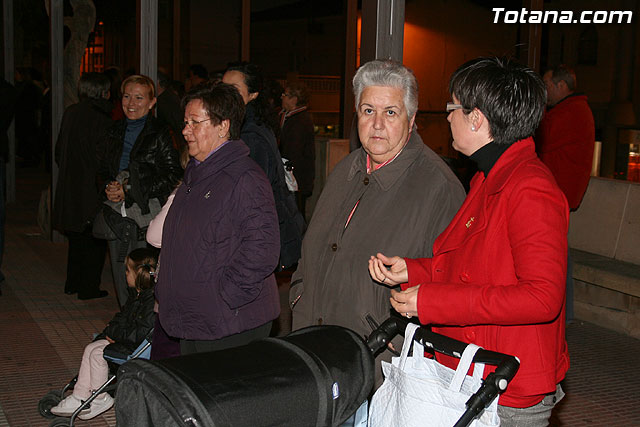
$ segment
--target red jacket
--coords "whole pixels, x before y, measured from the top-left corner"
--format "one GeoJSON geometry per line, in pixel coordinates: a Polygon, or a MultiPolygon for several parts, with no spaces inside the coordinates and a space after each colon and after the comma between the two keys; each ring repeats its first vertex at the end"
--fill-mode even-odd
{"type": "Polygon", "coordinates": [[[541,160],[550,169],[558,184],[566,196],[571,210],[578,209],[588,185],[592,166],[595,136],[595,131],[593,115],[587,103],[587,97],[583,95],[574,95],[566,98],[551,108],[547,110],[536,133],[536,149],[541,160]]]}
{"type": "MultiPolygon", "coordinates": [[[[515,143],[499,158],[486,179],[481,171],[474,176],[468,196],[449,226],[435,241],[432,258],[407,259],[409,281],[402,289],[421,284],[418,294],[418,311],[421,324],[439,325],[433,331],[467,342],[472,342],[487,349],[517,356],[521,362],[520,370],[498,402],[502,405],[523,408],[539,403],[545,394],[551,393],[564,377],[569,365],[568,351],[565,339],[565,285],[567,250],[568,212],[566,200],[548,170],[535,155],[533,139],[529,138],[515,143]]],[[[439,355],[440,362],[453,368],[457,365],[457,359],[439,355]]],[[[487,366],[485,376],[494,369],[487,366]]]]}

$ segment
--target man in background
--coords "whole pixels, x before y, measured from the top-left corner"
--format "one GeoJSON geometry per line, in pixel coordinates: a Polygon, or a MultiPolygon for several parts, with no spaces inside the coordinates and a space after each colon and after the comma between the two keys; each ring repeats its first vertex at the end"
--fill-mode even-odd
{"type": "MultiPolygon", "coordinates": [[[[545,72],[543,78],[547,91],[547,109],[535,135],[536,150],[543,163],[549,168],[567,199],[571,211],[577,210],[587,189],[591,172],[595,138],[595,129],[593,115],[587,101],[587,96],[576,92],[577,83],[574,71],[565,65],[560,65],[545,72]]],[[[567,278],[567,321],[573,319],[573,288],[572,263],[569,255],[567,278]]]]}
{"type": "Polygon", "coordinates": [[[180,98],[170,87],[171,82],[167,75],[162,72],[158,71],[158,87],[157,105],[157,118],[162,121],[170,128],[172,137],[177,148],[181,149],[185,147],[186,143],[182,134],[184,114],[180,98]]]}
{"type": "Polygon", "coordinates": [[[279,147],[282,158],[289,160],[293,165],[294,173],[298,186],[296,197],[298,209],[306,219],[306,200],[312,195],[315,176],[315,147],[313,118],[308,108],[310,99],[310,94],[306,86],[299,82],[288,82],[281,97],[282,103],[282,110],[280,120],[280,132],[279,147]]]}
{"type": "Polygon", "coordinates": [[[208,73],[206,68],[201,64],[192,64],[189,69],[189,76],[185,82],[185,91],[187,92],[201,84],[208,81],[208,73]]]}

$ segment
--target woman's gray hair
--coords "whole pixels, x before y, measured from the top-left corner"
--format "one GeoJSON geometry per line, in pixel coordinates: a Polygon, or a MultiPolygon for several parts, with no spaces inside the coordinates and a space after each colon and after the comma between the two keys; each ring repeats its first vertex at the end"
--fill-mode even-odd
{"type": "Polygon", "coordinates": [[[353,89],[355,97],[355,106],[357,111],[359,107],[361,94],[366,87],[373,86],[377,86],[392,87],[401,89],[405,92],[403,98],[409,121],[416,114],[418,107],[418,83],[412,71],[408,68],[397,62],[390,60],[373,60],[362,65],[357,71],[353,79],[353,89]]]}
{"type": "Polygon", "coordinates": [[[86,72],[80,77],[78,84],[78,96],[80,100],[91,99],[109,98],[109,92],[111,84],[109,78],[105,74],[94,72],[86,72]]]}

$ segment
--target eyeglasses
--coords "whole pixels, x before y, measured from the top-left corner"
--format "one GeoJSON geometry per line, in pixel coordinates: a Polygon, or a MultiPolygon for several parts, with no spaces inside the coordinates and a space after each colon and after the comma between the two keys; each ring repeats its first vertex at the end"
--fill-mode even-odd
{"type": "Polygon", "coordinates": [[[211,120],[211,118],[209,118],[204,120],[198,121],[191,119],[193,120],[188,120],[183,122],[183,127],[185,128],[189,126],[190,127],[193,129],[194,128],[198,125],[204,122],[211,120]]]}
{"type": "Polygon", "coordinates": [[[453,102],[448,102],[446,105],[446,112],[450,112],[459,109],[463,109],[463,107],[461,104],[451,103],[453,102]]]}

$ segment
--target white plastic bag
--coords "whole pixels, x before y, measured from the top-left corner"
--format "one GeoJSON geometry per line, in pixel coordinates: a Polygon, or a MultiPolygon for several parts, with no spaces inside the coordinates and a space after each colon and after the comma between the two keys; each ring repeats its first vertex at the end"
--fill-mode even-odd
{"type": "Polygon", "coordinates": [[[286,183],[289,190],[293,192],[298,191],[298,185],[295,177],[293,173],[293,168],[290,164],[289,160],[285,158],[282,158],[283,166],[285,177],[286,183]]]}
{"type": "MultiPolygon", "coordinates": [[[[424,346],[414,341],[413,337],[419,325],[409,323],[405,332],[405,338],[401,356],[392,358],[392,363],[381,362],[385,379],[383,384],[375,393],[370,404],[369,423],[371,427],[391,426],[416,427],[433,426],[452,427],[466,410],[465,404],[469,397],[480,388],[485,364],[475,363],[473,377],[466,375],[471,365],[474,355],[481,348],[471,343],[466,347],[456,371],[442,365],[433,359],[424,358],[424,346]],[[412,345],[413,356],[407,356],[412,345]]],[[[498,427],[500,423],[497,413],[497,397],[485,410],[480,417],[471,423],[471,427],[498,427]]]]}

